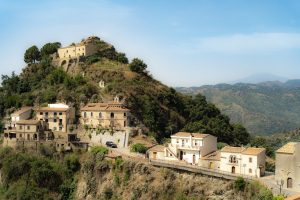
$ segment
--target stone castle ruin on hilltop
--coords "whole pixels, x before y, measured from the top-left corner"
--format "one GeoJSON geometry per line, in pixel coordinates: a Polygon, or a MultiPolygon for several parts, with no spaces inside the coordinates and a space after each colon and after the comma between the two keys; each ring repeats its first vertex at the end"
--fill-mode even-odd
{"type": "Polygon", "coordinates": [[[58,66],[62,66],[64,70],[68,72],[70,71],[74,71],[74,70],[78,64],[81,58],[85,57],[90,56],[97,53],[99,49],[99,45],[96,43],[100,42],[100,38],[99,38],[95,36],[91,36],[85,39],[84,39],[79,43],[74,43],[70,45],[65,47],[59,48],[57,52],[53,57],[53,65],[58,66]]]}

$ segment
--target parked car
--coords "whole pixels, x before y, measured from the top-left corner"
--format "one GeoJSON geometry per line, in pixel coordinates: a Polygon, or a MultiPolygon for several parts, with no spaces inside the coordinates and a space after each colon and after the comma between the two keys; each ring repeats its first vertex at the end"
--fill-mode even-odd
{"type": "Polygon", "coordinates": [[[106,144],[107,147],[113,148],[117,148],[117,145],[111,141],[107,141],[106,144]]]}

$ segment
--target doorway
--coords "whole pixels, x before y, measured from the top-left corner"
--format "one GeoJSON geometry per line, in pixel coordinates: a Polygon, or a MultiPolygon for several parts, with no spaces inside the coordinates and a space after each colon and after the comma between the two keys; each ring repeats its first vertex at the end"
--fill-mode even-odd
{"type": "Polygon", "coordinates": [[[153,152],[153,159],[155,160],[157,157],[157,152],[153,152]]]}
{"type": "Polygon", "coordinates": [[[232,169],[232,173],[235,174],[235,167],[233,165],[232,169]]]}
{"type": "Polygon", "coordinates": [[[184,159],[183,158],[183,151],[180,151],[180,160],[184,159]]]}
{"type": "Polygon", "coordinates": [[[288,178],[287,181],[287,188],[292,188],[293,186],[292,182],[292,178],[288,178]]]}
{"type": "Polygon", "coordinates": [[[209,165],[209,169],[213,169],[213,162],[210,162],[209,165]]]}
{"type": "Polygon", "coordinates": [[[194,154],[193,157],[193,164],[195,164],[196,158],[194,154]]]}

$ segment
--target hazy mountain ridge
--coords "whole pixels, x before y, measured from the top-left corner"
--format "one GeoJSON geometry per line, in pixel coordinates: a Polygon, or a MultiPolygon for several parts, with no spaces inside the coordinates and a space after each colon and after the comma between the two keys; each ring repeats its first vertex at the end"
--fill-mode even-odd
{"type": "Polygon", "coordinates": [[[227,84],[208,85],[199,87],[183,88],[177,88],[178,91],[189,94],[195,94],[202,93],[211,102],[215,104],[226,114],[230,117],[232,122],[237,123],[242,123],[247,128],[249,132],[257,134],[270,134],[288,131],[296,129],[300,127],[300,82],[299,78],[294,80],[289,80],[285,82],[274,81],[264,82],[257,84],[239,83],[231,85],[227,84]]]}

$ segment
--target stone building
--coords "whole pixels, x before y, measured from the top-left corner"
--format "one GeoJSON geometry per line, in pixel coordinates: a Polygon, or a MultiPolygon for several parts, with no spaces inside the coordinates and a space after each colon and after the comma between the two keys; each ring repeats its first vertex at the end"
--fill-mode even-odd
{"type": "Polygon", "coordinates": [[[72,44],[69,46],[61,48],[58,49],[58,57],[61,59],[66,59],[77,58],[83,56],[89,56],[95,54],[97,51],[97,45],[92,41],[98,38],[94,37],[88,37],[88,38],[79,43],[75,44],[72,44]]]}
{"type": "Polygon", "coordinates": [[[298,142],[290,142],[285,145],[276,151],[275,175],[276,182],[283,183],[283,188],[288,188],[293,189],[300,190],[300,169],[299,165],[300,161],[300,143],[298,142]]]}
{"type": "Polygon", "coordinates": [[[9,146],[15,146],[16,142],[19,141],[36,141],[45,140],[47,136],[45,132],[45,125],[42,121],[38,120],[18,120],[20,121],[16,122],[16,126],[9,129],[4,130],[4,139],[3,144],[9,146]]]}
{"type": "Polygon", "coordinates": [[[18,110],[14,112],[7,117],[6,118],[4,124],[5,124],[5,128],[7,129],[16,127],[16,123],[21,120],[26,120],[30,118],[33,111],[33,108],[31,107],[23,107],[18,110]]]}
{"type": "Polygon", "coordinates": [[[109,102],[107,103],[89,103],[85,106],[81,108],[81,124],[86,125],[93,128],[105,128],[103,129],[113,128],[117,130],[122,130],[126,127],[129,127],[130,121],[130,113],[129,109],[125,108],[123,104],[124,103],[116,102],[109,102]]]}
{"type": "Polygon", "coordinates": [[[129,109],[124,107],[123,103],[118,102],[114,101],[115,102],[101,103],[89,103],[85,106],[81,108],[81,118],[80,120],[85,129],[89,129],[91,143],[106,145],[104,144],[108,141],[114,142],[119,147],[128,147],[129,138],[132,129],[130,125],[131,118],[129,109]]]}
{"type": "Polygon", "coordinates": [[[54,132],[62,132],[67,133],[72,126],[74,126],[75,114],[75,109],[68,106],[69,105],[61,104],[48,104],[48,107],[40,107],[36,109],[36,117],[37,119],[45,122],[48,123],[48,128],[54,132]]]}

